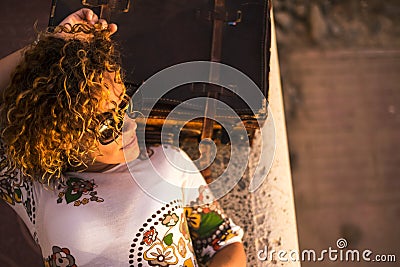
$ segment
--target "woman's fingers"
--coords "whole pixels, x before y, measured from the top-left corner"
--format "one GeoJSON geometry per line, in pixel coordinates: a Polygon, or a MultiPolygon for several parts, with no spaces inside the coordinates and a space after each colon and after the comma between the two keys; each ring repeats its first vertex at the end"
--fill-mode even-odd
{"type": "Polygon", "coordinates": [[[97,14],[95,14],[92,10],[87,8],[84,8],[80,10],[82,12],[83,16],[83,17],[89,24],[93,24],[97,23],[99,19],[98,18],[97,14]]]}
{"type": "Polygon", "coordinates": [[[112,23],[110,24],[109,24],[108,28],[110,32],[110,34],[114,34],[118,29],[118,26],[116,24],[112,23]]]}
{"type": "Polygon", "coordinates": [[[102,19],[100,19],[99,18],[98,23],[100,26],[102,30],[104,30],[108,28],[108,24],[106,20],[102,19]]]}
{"type": "Polygon", "coordinates": [[[110,34],[114,34],[117,30],[118,29],[117,25],[113,23],[110,24],[109,25],[107,21],[103,19],[99,19],[97,15],[91,9],[87,8],[83,8],[66,17],[60,24],[61,25],[69,24],[71,26],[81,23],[87,23],[92,25],[96,24],[100,24],[100,28],[103,30],[109,30],[110,34]]]}
{"type": "Polygon", "coordinates": [[[100,24],[101,29],[104,30],[108,29],[110,33],[110,34],[114,34],[117,30],[118,29],[117,25],[113,23],[109,24],[108,23],[107,21],[103,19],[99,19],[97,23],[100,24]]]}
{"type": "Polygon", "coordinates": [[[93,25],[94,24],[98,22],[98,17],[91,9],[85,8],[83,8],[71,14],[64,19],[60,24],[60,25],[64,25],[67,24],[74,25],[78,23],[82,23],[86,22],[93,25]]]}

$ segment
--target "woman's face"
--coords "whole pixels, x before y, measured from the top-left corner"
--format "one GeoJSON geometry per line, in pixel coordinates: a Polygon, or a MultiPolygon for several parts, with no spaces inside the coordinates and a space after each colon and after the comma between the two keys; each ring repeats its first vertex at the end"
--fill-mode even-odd
{"type": "MultiPolygon", "coordinates": [[[[127,116],[125,116],[123,128],[123,134],[121,134],[112,142],[106,145],[99,143],[98,149],[99,151],[96,155],[92,155],[96,157],[96,162],[108,164],[115,164],[127,162],[131,161],[137,158],[140,152],[137,139],[136,132],[137,125],[134,119],[131,119],[127,116]]],[[[106,84],[110,92],[110,100],[108,104],[104,107],[104,112],[114,108],[114,105],[110,101],[114,101],[118,104],[122,101],[120,96],[123,91],[123,86],[122,82],[115,82],[114,80],[115,74],[111,74],[107,73],[105,77],[106,84]]]]}

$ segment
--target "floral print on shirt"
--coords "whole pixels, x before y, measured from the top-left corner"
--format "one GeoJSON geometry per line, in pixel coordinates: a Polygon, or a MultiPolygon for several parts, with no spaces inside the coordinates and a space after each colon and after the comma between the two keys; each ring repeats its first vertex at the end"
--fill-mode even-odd
{"type": "Polygon", "coordinates": [[[199,195],[197,199],[191,203],[191,207],[183,207],[180,200],[176,200],[167,204],[153,214],[143,225],[139,230],[131,245],[130,266],[158,266],[162,267],[175,266],[198,266],[197,260],[201,266],[205,266],[216,252],[226,246],[232,243],[241,241],[242,230],[226,217],[219,205],[214,199],[207,186],[203,186],[199,188],[199,195]]]}
{"type": "MultiPolygon", "coordinates": [[[[4,200],[7,203],[12,206],[21,205],[25,210],[28,217],[32,224],[36,224],[36,203],[33,192],[33,183],[27,179],[25,179],[20,172],[16,170],[11,172],[4,168],[0,170],[0,199],[4,200]]],[[[4,149],[0,142],[0,166],[5,166],[5,160],[4,149]]]]}
{"type": "Polygon", "coordinates": [[[63,202],[64,199],[67,204],[74,202],[74,206],[86,205],[90,202],[102,202],[105,200],[97,195],[97,191],[95,191],[96,185],[93,179],[91,180],[86,180],[81,178],[75,177],[71,177],[65,182],[60,182],[57,188],[59,190],[57,202],[59,204],[63,202]]]}
{"type": "Polygon", "coordinates": [[[201,186],[199,189],[199,195],[196,201],[191,202],[190,207],[185,207],[185,216],[188,222],[189,231],[192,238],[195,252],[197,259],[201,265],[205,265],[216,252],[225,246],[231,243],[241,241],[242,229],[234,224],[223,212],[217,201],[214,198],[210,190],[207,186],[201,186]]]}
{"type": "Polygon", "coordinates": [[[186,219],[183,211],[182,201],[178,200],[174,200],[154,212],[151,217],[145,221],[136,236],[132,241],[130,252],[129,262],[130,266],[158,266],[162,267],[175,266],[197,266],[193,248],[192,246],[186,219]]]}
{"type": "Polygon", "coordinates": [[[71,254],[70,250],[67,248],[62,248],[57,246],[53,246],[52,249],[52,254],[48,258],[44,259],[44,266],[47,267],[78,267],[75,262],[75,259],[71,254]]]}

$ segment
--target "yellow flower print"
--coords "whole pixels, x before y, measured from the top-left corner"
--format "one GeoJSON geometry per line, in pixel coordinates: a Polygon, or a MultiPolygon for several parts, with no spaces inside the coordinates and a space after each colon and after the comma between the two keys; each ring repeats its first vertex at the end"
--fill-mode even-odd
{"type": "Polygon", "coordinates": [[[184,208],[187,221],[188,221],[189,227],[191,227],[195,229],[197,229],[200,227],[201,219],[201,215],[192,211],[194,210],[191,208],[184,208]]]}
{"type": "Polygon", "coordinates": [[[181,219],[179,227],[179,229],[185,239],[188,240],[190,239],[190,235],[185,214],[183,212],[181,215],[181,219]]]}
{"type": "Polygon", "coordinates": [[[13,204],[13,200],[9,195],[5,194],[2,194],[0,195],[1,199],[2,199],[8,203],[12,205],[13,204]]]}
{"type": "Polygon", "coordinates": [[[221,236],[220,240],[222,241],[226,241],[238,235],[234,233],[233,233],[232,229],[230,229],[222,236],[221,236]]]}
{"type": "Polygon", "coordinates": [[[190,258],[189,258],[184,261],[184,265],[182,266],[187,267],[194,267],[195,266],[192,259],[190,258]]]}
{"type": "Polygon", "coordinates": [[[166,267],[170,265],[174,265],[178,263],[178,258],[176,255],[175,251],[175,247],[171,246],[167,246],[165,247],[160,243],[153,243],[153,245],[146,251],[145,251],[143,255],[144,259],[148,261],[151,266],[157,266],[166,267]]]}
{"type": "Polygon", "coordinates": [[[171,227],[176,225],[179,220],[178,216],[174,213],[171,214],[169,211],[167,215],[166,213],[164,216],[164,218],[162,222],[163,225],[171,227]]]}
{"type": "Polygon", "coordinates": [[[187,251],[186,247],[186,243],[184,241],[182,237],[179,240],[178,244],[178,248],[177,246],[179,254],[184,258],[186,255],[187,251]]]}
{"type": "Polygon", "coordinates": [[[236,233],[233,233],[232,229],[230,229],[219,238],[214,239],[211,243],[212,246],[215,251],[217,251],[221,248],[221,244],[222,244],[228,240],[238,235],[234,234],[236,233]]]}
{"type": "Polygon", "coordinates": [[[19,188],[16,188],[15,192],[14,190],[14,199],[16,203],[22,203],[22,197],[21,190],[19,188]]]}

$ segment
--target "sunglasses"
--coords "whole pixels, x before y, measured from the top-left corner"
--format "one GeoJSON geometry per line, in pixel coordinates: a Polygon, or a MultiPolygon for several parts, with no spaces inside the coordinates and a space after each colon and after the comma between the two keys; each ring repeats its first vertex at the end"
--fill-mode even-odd
{"type": "MultiPolygon", "coordinates": [[[[106,112],[101,114],[102,119],[100,123],[99,130],[100,136],[99,141],[102,145],[106,145],[110,144],[118,138],[122,133],[123,118],[117,123],[115,120],[112,112],[106,112]]],[[[117,117],[122,118],[126,113],[130,119],[136,119],[141,113],[138,111],[133,109],[133,101],[132,97],[139,87],[138,85],[129,82],[125,82],[126,93],[124,93],[129,97],[124,98],[118,107],[118,112],[117,117]]]]}

